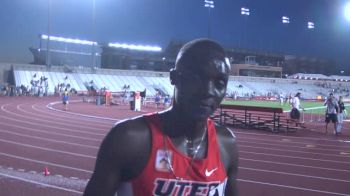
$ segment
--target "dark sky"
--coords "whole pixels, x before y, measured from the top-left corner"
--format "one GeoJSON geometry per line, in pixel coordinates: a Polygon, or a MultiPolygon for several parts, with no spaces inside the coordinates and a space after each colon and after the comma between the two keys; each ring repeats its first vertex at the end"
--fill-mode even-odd
{"type": "MultiPolygon", "coordinates": [[[[346,21],[343,12],[346,2],[350,0],[215,0],[215,8],[210,11],[211,38],[218,41],[226,47],[239,47],[265,50],[295,55],[310,56],[336,60],[339,66],[350,68],[350,22],[346,21]],[[251,15],[247,17],[240,15],[240,9],[243,5],[251,9],[251,15]],[[288,26],[281,23],[282,14],[288,16],[291,22],[288,26]],[[315,22],[315,30],[307,30],[307,21],[315,22]]],[[[169,41],[174,39],[187,41],[196,38],[208,36],[208,21],[209,11],[204,6],[204,0],[96,0],[95,35],[93,29],[93,0],[51,0],[51,34],[58,36],[91,40],[96,40],[100,42],[123,42],[127,43],[157,45],[165,48],[169,41]]],[[[34,60],[27,47],[33,46],[38,47],[39,43],[38,34],[48,32],[48,0],[0,0],[0,62],[17,62],[26,63],[34,60]]]]}

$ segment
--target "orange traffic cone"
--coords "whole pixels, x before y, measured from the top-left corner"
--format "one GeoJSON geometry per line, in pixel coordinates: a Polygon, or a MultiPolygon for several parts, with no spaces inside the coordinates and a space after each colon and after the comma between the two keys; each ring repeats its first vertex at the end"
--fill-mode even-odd
{"type": "Polygon", "coordinates": [[[43,174],[46,176],[50,175],[50,173],[47,166],[46,168],[45,166],[43,174]]]}

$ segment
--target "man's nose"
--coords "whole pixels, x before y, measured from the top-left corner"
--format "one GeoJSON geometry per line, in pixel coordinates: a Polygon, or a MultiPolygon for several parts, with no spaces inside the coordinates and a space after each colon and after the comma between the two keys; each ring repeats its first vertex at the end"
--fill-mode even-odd
{"type": "Polygon", "coordinates": [[[213,81],[210,81],[206,82],[203,86],[203,90],[206,95],[211,96],[215,96],[217,93],[217,89],[216,91],[215,85],[213,81]]]}

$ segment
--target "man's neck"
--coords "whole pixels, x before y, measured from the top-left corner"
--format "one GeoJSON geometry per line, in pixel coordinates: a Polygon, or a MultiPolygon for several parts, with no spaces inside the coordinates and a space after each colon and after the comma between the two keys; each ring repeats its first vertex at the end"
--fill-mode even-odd
{"type": "Polygon", "coordinates": [[[164,131],[168,136],[173,137],[183,137],[194,140],[195,139],[202,137],[203,134],[206,129],[207,119],[202,119],[198,120],[196,119],[192,119],[186,116],[173,108],[162,114],[164,131]]]}

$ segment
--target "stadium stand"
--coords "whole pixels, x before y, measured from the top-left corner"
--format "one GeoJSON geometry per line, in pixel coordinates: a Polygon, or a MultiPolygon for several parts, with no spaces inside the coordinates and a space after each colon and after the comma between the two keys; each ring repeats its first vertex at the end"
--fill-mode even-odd
{"type": "MultiPolygon", "coordinates": [[[[89,69],[83,69],[75,67],[72,72],[67,73],[62,66],[57,67],[53,66],[49,69],[44,66],[24,65],[13,65],[13,70],[14,82],[16,86],[22,86],[31,87],[33,80],[40,80],[41,77],[47,78],[47,90],[48,94],[54,94],[57,85],[73,88],[78,92],[86,92],[91,85],[95,90],[106,89],[115,92],[119,92],[123,91],[126,85],[130,91],[147,91],[147,96],[154,96],[158,90],[163,96],[168,95],[172,96],[173,92],[173,88],[170,83],[168,73],[164,72],[143,71],[135,70],[115,70],[99,69],[95,70],[89,69]]],[[[324,98],[330,92],[334,92],[349,99],[349,92],[350,88],[345,80],[339,80],[340,77],[334,76],[328,78],[334,78],[330,80],[319,80],[322,75],[310,74],[302,74],[300,79],[288,78],[287,79],[277,78],[248,77],[240,76],[230,76],[228,84],[227,96],[234,98],[268,97],[270,99],[277,98],[281,92],[286,96],[293,95],[297,92],[301,92],[304,99],[316,99],[319,97],[324,98]],[[310,78],[314,78],[319,77],[318,80],[314,79],[304,79],[305,77],[310,78]]]]}

